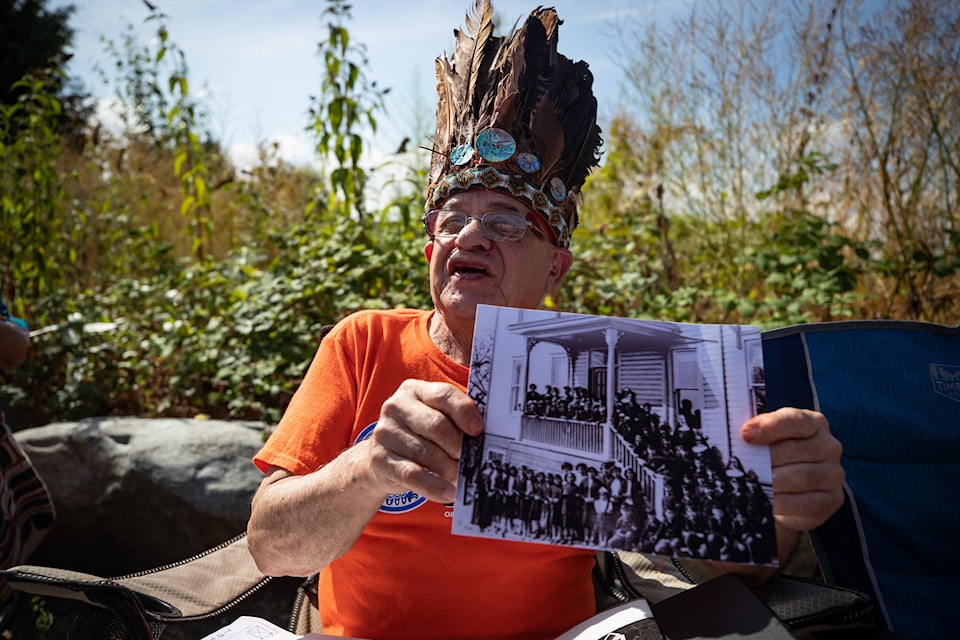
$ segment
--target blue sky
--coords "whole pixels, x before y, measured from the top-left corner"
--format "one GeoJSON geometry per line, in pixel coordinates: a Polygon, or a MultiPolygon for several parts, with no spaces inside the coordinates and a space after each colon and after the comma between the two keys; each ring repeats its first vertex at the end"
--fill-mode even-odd
{"type": "MultiPolygon", "coordinates": [[[[259,142],[279,141],[285,157],[298,163],[311,160],[310,142],[303,131],[310,95],[318,93],[321,63],[315,52],[325,33],[323,0],[152,0],[168,17],[169,36],[186,54],[193,90],[200,90],[212,116],[213,132],[239,162],[245,161],[259,142]]],[[[367,47],[369,77],[391,90],[387,102],[389,120],[383,121],[373,147],[395,149],[409,123],[402,122],[418,98],[432,119],[434,103],[434,59],[441,51],[453,49],[453,28],[461,26],[470,0],[419,0],[415,1],[355,0],[347,26],[355,42],[367,47]]],[[[619,96],[619,72],[614,62],[614,24],[629,15],[641,20],[669,20],[689,10],[690,0],[556,0],[546,6],[555,6],[564,23],[560,31],[560,50],[570,58],[588,60],[595,74],[595,88],[601,107],[601,121],[619,96]]],[[[156,31],[155,25],[143,23],[148,13],[140,0],[73,0],[74,57],[69,70],[87,80],[90,93],[102,97],[109,93],[93,73],[94,64],[109,65],[101,37],[118,41],[129,23],[136,27],[145,45],[156,31]]],[[[503,0],[493,3],[505,24],[525,15],[537,4],[503,0]]],[[[51,2],[55,8],[69,2],[51,2]]]]}

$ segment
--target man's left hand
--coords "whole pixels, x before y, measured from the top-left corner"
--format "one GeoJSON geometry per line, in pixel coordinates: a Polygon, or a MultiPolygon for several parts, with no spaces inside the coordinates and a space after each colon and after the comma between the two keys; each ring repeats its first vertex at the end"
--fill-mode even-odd
{"type": "Polygon", "coordinates": [[[818,412],[793,408],[783,408],[773,412],[760,414],[747,421],[741,428],[741,435],[748,444],[769,445],[773,472],[774,509],[777,525],[793,531],[807,531],[825,522],[843,503],[844,472],[840,464],[842,445],[831,433],[826,417],[818,412]]]}

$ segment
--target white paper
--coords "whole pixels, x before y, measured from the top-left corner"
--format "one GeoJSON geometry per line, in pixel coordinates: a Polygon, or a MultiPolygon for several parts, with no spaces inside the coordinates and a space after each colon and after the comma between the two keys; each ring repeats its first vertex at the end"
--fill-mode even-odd
{"type": "Polygon", "coordinates": [[[633,623],[653,617],[648,604],[644,599],[637,599],[604,611],[576,626],[557,638],[556,640],[601,640],[607,638],[611,634],[633,623]]]}
{"type": "MultiPolygon", "coordinates": [[[[311,633],[304,636],[300,636],[287,631],[268,621],[258,617],[250,616],[241,616],[234,622],[201,639],[202,640],[319,640],[336,637],[331,635],[311,633]]],[[[338,640],[352,640],[349,638],[338,638],[338,640]]]]}
{"type": "Polygon", "coordinates": [[[257,617],[247,616],[241,616],[233,623],[220,629],[212,634],[206,636],[201,640],[296,640],[302,637],[289,632],[266,620],[257,617]]]}

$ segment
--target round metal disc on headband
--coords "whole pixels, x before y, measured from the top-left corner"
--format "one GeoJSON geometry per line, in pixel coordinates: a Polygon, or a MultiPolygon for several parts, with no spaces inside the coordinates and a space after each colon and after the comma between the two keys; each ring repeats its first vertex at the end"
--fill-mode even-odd
{"type": "Polygon", "coordinates": [[[504,130],[496,128],[489,128],[480,133],[477,137],[476,142],[476,147],[481,157],[489,162],[502,162],[512,157],[516,150],[516,141],[510,133],[504,130]]]}
{"type": "Polygon", "coordinates": [[[566,196],[566,187],[563,181],[558,177],[554,177],[549,182],[549,192],[556,202],[562,202],[566,196]]]}
{"type": "Polygon", "coordinates": [[[453,149],[453,150],[450,154],[450,159],[453,165],[460,166],[466,164],[471,160],[474,154],[474,148],[468,144],[462,144],[453,149]]]}
{"type": "Polygon", "coordinates": [[[523,153],[517,154],[516,161],[519,167],[526,173],[530,174],[535,173],[540,170],[541,165],[539,160],[535,155],[525,152],[521,152],[523,153]]]}

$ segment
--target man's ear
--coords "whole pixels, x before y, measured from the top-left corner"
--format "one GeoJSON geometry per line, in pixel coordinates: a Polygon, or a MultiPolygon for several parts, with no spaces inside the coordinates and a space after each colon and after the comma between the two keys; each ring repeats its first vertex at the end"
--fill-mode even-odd
{"type": "Polygon", "coordinates": [[[424,254],[426,259],[429,265],[431,260],[434,247],[434,244],[432,240],[428,240],[424,247],[424,254]]]}
{"type": "Polygon", "coordinates": [[[565,276],[568,272],[572,265],[572,253],[567,249],[558,247],[554,247],[553,251],[551,267],[547,284],[547,291],[552,292],[558,290],[562,284],[565,276]]]}

